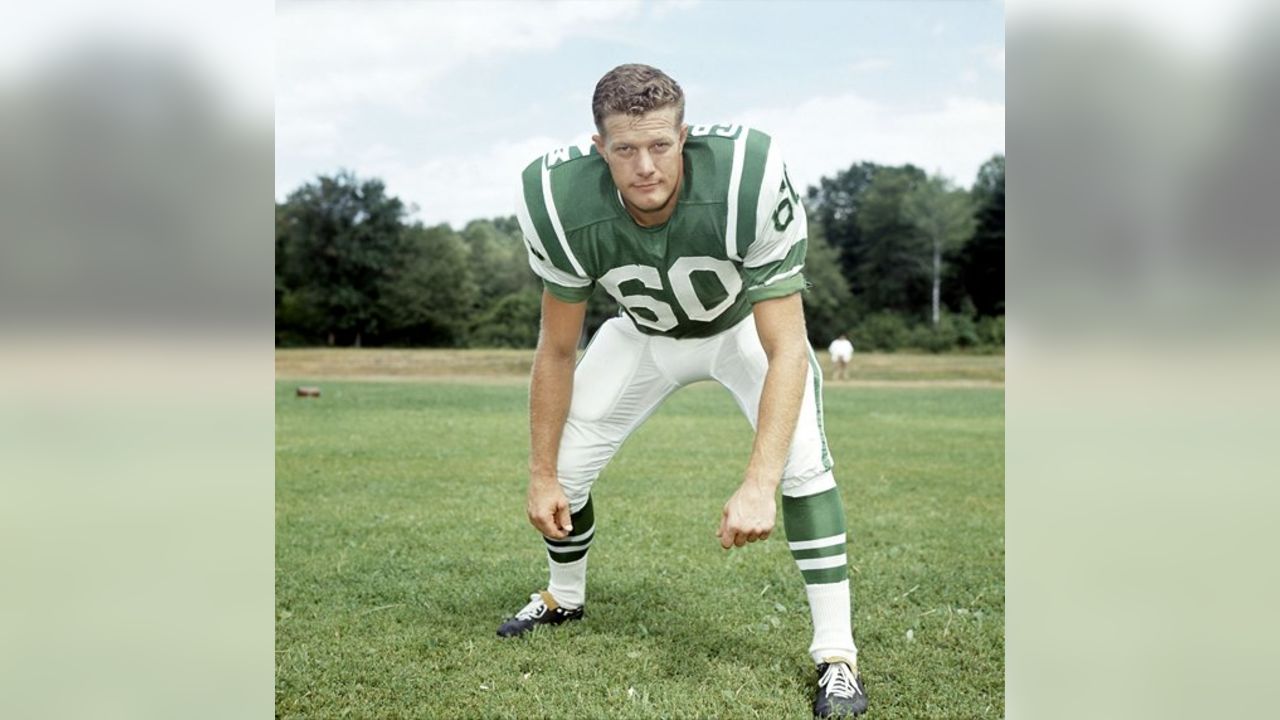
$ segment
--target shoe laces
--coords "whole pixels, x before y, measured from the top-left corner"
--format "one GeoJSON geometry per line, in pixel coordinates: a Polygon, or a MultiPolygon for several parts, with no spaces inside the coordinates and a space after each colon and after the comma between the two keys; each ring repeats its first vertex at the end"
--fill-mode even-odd
{"type": "Polygon", "coordinates": [[[531,601],[516,614],[516,618],[522,620],[530,620],[539,618],[546,612],[547,606],[538,592],[531,595],[531,601]]]}
{"type": "Polygon", "coordinates": [[[858,687],[856,677],[848,665],[842,662],[831,662],[826,671],[819,681],[819,686],[826,688],[829,695],[845,698],[851,698],[861,693],[861,689],[858,687]]]}

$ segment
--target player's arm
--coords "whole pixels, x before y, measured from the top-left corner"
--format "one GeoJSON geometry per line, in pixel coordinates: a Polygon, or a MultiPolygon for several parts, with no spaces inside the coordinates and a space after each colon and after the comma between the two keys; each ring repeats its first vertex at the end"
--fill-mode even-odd
{"type": "Polygon", "coordinates": [[[558,482],[557,463],[560,442],[571,401],[578,344],[586,311],[586,302],[566,302],[543,290],[540,333],[533,364],[530,389],[530,434],[531,440],[527,510],[530,522],[547,537],[558,539],[567,537],[571,530],[569,503],[558,482]]]}
{"type": "Polygon", "coordinates": [[[756,436],[744,483],[759,483],[772,493],[780,482],[802,404],[809,362],[807,340],[801,295],[796,294],[757,303],[753,310],[758,335],[768,360],[768,369],[761,395],[756,436]]]}
{"type": "Polygon", "coordinates": [[[807,244],[807,222],[801,200],[789,181],[779,153],[770,148],[756,204],[756,236],[743,254],[743,271],[760,341],[768,358],[768,368],[761,395],[754,444],[743,483],[726,504],[719,534],[722,546],[728,548],[768,537],[774,526],[776,508],[774,496],[781,479],[803,398],[808,366],[808,347],[800,292],[806,285],[802,272],[807,244]]]}
{"type": "Polygon", "coordinates": [[[775,494],[781,479],[802,403],[808,366],[807,343],[801,297],[798,292],[786,296],[762,301],[754,305],[753,314],[761,344],[768,359],[768,368],[761,395],[755,439],[743,482],[724,507],[719,535],[722,547],[728,548],[767,538],[774,527],[776,516],[775,494]]]}

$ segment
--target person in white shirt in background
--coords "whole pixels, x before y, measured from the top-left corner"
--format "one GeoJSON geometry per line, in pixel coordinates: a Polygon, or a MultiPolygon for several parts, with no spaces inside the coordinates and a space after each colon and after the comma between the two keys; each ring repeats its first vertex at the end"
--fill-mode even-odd
{"type": "Polygon", "coordinates": [[[852,358],[854,351],[854,347],[847,335],[842,333],[839,337],[832,341],[828,349],[830,355],[834,366],[834,379],[844,379],[847,367],[852,358]]]}

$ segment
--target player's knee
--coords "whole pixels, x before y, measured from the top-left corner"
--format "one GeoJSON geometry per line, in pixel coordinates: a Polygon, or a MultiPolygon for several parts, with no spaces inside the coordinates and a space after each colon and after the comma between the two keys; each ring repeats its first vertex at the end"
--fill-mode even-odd
{"type": "Polygon", "coordinates": [[[781,484],[782,495],[790,497],[800,497],[814,495],[821,493],[836,487],[833,474],[829,469],[824,471],[791,477],[784,477],[781,484]]]}
{"type": "Polygon", "coordinates": [[[574,477],[561,474],[560,483],[569,505],[569,512],[574,513],[579,511],[588,503],[592,484],[591,478],[574,477]]]}

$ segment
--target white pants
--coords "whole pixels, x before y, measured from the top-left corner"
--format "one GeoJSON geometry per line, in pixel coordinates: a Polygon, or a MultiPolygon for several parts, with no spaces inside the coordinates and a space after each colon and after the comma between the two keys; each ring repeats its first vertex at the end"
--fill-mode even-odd
{"type": "MultiPolygon", "coordinates": [[[[675,390],[693,382],[713,379],[729,390],[754,429],[757,425],[759,403],[768,364],[757,334],[754,319],[750,316],[730,330],[709,338],[678,339],[642,334],[627,317],[612,318],[600,328],[576,369],[571,407],[560,445],[558,460],[558,477],[574,512],[585,506],[591,486],[626,438],[675,390]]],[[[836,486],[830,472],[832,464],[822,426],[820,373],[815,374],[817,364],[811,349],[803,402],[782,478],[782,493],[789,496],[808,496],[836,486]]]]}

